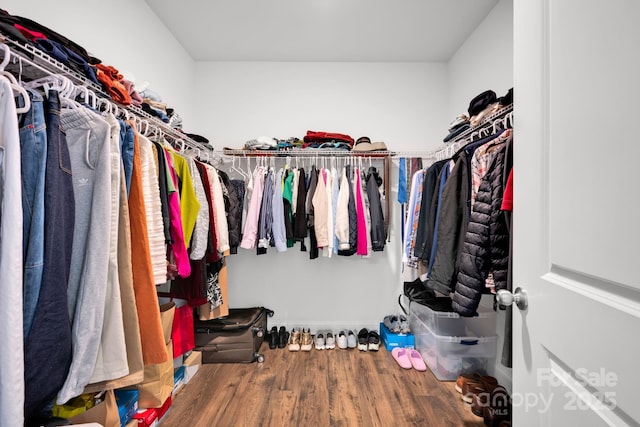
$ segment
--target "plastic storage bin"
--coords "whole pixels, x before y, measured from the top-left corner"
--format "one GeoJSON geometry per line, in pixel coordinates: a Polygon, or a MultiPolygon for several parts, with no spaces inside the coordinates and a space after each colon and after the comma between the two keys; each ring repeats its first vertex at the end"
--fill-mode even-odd
{"type": "Polygon", "coordinates": [[[455,381],[460,373],[486,372],[496,355],[497,335],[481,337],[473,335],[469,336],[445,336],[435,334],[422,319],[416,316],[410,316],[410,326],[414,335],[416,348],[421,354],[427,365],[439,381],[455,381]]]}
{"type": "Polygon", "coordinates": [[[474,317],[463,317],[456,313],[452,312],[443,312],[435,311],[426,306],[414,302],[410,304],[410,317],[419,317],[434,334],[444,336],[492,336],[496,335],[496,313],[491,308],[483,307],[478,308],[478,315],[474,317]]]}

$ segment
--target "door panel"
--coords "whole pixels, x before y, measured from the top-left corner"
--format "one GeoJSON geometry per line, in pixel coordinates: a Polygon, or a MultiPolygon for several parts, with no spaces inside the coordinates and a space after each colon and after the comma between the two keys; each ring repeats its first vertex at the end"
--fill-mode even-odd
{"type": "Polygon", "coordinates": [[[640,145],[637,141],[636,124],[640,115],[640,62],[636,53],[640,43],[640,1],[597,2],[593,1],[550,1],[549,6],[549,119],[550,203],[549,207],[551,263],[570,269],[638,288],[639,284],[634,278],[635,272],[627,267],[639,261],[636,245],[640,240],[640,227],[632,227],[639,213],[633,209],[637,202],[639,176],[636,164],[640,158],[640,145]]]}
{"type": "Polygon", "coordinates": [[[514,156],[514,285],[527,289],[530,307],[523,311],[514,309],[514,390],[514,426],[550,425],[640,425],[640,406],[637,401],[640,377],[637,332],[640,328],[640,281],[637,273],[640,262],[640,230],[636,219],[640,211],[640,176],[637,165],[640,155],[636,126],[640,112],[640,55],[635,53],[640,45],[640,1],[514,0],[515,151],[514,156]]]}

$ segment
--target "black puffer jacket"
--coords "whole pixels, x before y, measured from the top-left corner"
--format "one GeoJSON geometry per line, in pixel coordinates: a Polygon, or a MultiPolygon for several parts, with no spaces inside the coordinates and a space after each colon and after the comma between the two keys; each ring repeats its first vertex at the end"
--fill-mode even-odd
{"type": "Polygon", "coordinates": [[[488,273],[492,273],[496,289],[506,289],[509,254],[509,234],[505,218],[501,209],[503,190],[503,179],[505,155],[504,146],[496,155],[481,182],[473,208],[459,260],[457,280],[452,306],[454,310],[462,316],[473,316],[476,312],[482,293],[486,290],[485,283],[488,273]]]}

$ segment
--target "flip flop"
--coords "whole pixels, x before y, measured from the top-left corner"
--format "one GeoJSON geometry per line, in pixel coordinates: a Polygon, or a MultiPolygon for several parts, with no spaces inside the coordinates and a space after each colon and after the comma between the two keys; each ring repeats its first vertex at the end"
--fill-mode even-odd
{"type": "Polygon", "coordinates": [[[410,350],[409,354],[410,362],[413,368],[418,371],[426,371],[427,368],[425,363],[421,355],[418,351],[414,350],[410,350]]]}
{"type": "Polygon", "coordinates": [[[393,357],[400,366],[404,369],[412,369],[412,364],[410,358],[409,360],[409,355],[408,350],[404,348],[396,347],[391,352],[393,357]]]}

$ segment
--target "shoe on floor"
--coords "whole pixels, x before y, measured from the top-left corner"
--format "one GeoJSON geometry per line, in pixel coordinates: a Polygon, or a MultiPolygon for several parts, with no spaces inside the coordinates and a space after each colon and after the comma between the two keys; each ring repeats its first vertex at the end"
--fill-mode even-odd
{"type": "Polygon", "coordinates": [[[285,326],[281,326],[279,329],[278,336],[278,348],[285,348],[287,345],[289,338],[290,334],[287,332],[285,326]]]}
{"type": "Polygon", "coordinates": [[[301,341],[300,350],[303,351],[310,351],[312,348],[313,343],[312,336],[311,336],[309,328],[303,328],[301,337],[301,341]]]}
{"type": "Polygon", "coordinates": [[[368,337],[369,333],[367,329],[363,328],[359,331],[358,336],[358,349],[361,351],[367,351],[368,347],[368,337]]]}
{"type": "Polygon", "coordinates": [[[368,334],[368,350],[371,351],[379,351],[380,337],[377,331],[373,330],[370,330],[368,334]]]}
{"type": "Polygon", "coordinates": [[[336,340],[338,348],[342,349],[346,349],[348,346],[348,341],[346,333],[346,331],[342,330],[340,330],[337,336],[336,340]]]}
{"type": "Polygon", "coordinates": [[[288,347],[289,351],[299,351],[301,346],[301,331],[297,328],[293,328],[291,332],[290,337],[288,344],[288,347]]]}
{"type": "Polygon", "coordinates": [[[357,347],[357,338],[353,330],[349,329],[347,332],[347,347],[351,349],[357,347]]]}
{"type": "Polygon", "coordinates": [[[327,331],[325,335],[325,349],[334,349],[335,347],[335,338],[332,332],[331,331],[327,331]]]}
{"type": "Polygon", "coordinates": [[[463,373],[459,375],[456,381],[455,385],[455,389],[459,394],[460,392],[461,395],[464,384],[468,382],[474,382],[479,383],[480,379],[480,375],[479,374],[474,372],[475,373],[463,373]]]}
{"type": "Polygon", "coordinates": [[[277,326],[273,326],[269,334],[269,348],[272,349],[276,349],[278,345],[278,342],[279,338],[277,326]]]}
{"type": "Polygon", "coordinates": [[[409,360],[409,355],[408,350],[404,348],[397,347],[392,349],[391,353],[395,361],[404,369],[412,369],[412,364],[410,358],[409,360]]]}
{"type": "Polygon", "coordinates": [[[384,326],[392,333],[396,334],[400,332],[400,323],[397,315],[388,315],[384,317],[383,322],[384,326]]]}
{"type": "Polygon", "coordinates": [[[407,334],[411,333],[409,323],[407,319],[404,315],[399,315],[398,320],[399,318],[399,323],[400,333],[403,334],[407,334]]]}
{"type": "Polygon", "coordinates": [[[325,340],[323,332],[319,331],[316,334],[314,342],[316,351],[317,350],[321,350],[325,349],[325,340]]]}
{"type": "Polygon", "coordinates": [[[416,350],[410,350],[409,352],[409,356],[410,362],[413,368],[418,371],[426,371],[427,367],[420,353],[416,350]]]}

